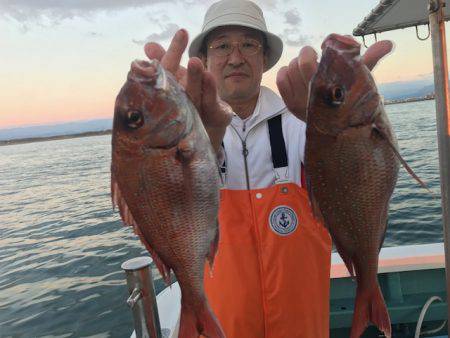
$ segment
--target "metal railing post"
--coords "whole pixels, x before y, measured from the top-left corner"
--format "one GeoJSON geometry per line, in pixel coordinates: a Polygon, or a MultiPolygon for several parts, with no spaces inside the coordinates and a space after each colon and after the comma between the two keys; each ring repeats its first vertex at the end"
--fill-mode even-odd
{"type": "Polygon", "coordinates": [[[450,323],[450,311],[448,311],[448,307],[450,303],[450,220],[450,140],[449,92],[447,52],[445,33],[444,8],[445,4],[444,0],[429,0],[429,20],[432,44],[436,111],[436,123],[438,142],[442,205],[443,227],[445,249],[446,277],[447,303],[448,323],[450,323]]]}
{"type": "Polygon", "coordinates": [[[156,299],[150,265],[152,263],[152,259],[148,257],[138,257],[126,261],[121,266],[126,273],[129,296],[127,303],[132,309],[133,316],[136,335],[136,338],[162,338],[156,299]]]}

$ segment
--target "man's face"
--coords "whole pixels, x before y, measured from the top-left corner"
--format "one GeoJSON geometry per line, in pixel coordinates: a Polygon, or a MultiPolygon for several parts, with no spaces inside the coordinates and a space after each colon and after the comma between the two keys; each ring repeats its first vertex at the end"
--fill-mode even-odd
{"type": "Polygon", "coordinates": [[[261,79],[267,63],[262,46],[263,44],[262,34],[255,30],[248,28],[235,26],[217,28],[208,36],[207,43],[207,54],[206,65],[208,70],[212,73],[216,80],[220,97],[227,102],[243,102],[248,100],[259,94],[261,79]],[[223,49],[231,46],[232,52],[228,55],[224,55],[223,49]],[[254,49],[253,46],[256,41],[258,48],[254,49]]]}

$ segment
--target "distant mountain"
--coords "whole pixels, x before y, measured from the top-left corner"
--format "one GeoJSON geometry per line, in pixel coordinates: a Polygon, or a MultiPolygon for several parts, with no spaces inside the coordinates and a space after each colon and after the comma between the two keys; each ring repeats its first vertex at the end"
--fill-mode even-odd
{"type": "Polygon", "coordinates": [[[377,86],[380,92],[386,100],[394,100],[410,98],[415,97],[419,97],[434,93],[434,87],[433,78],[427,78],[418,80],[410,81],[406,81],[387,83],[381,84],[377,86]]]}
{"type": "Polygon", "coordinates": [[[434,83],[420,89],[420,90],[413,94],[414,97],[419,97],[427,95],[435,92],[435,90],[434,83]]]}
{"type": "Polygon", "coordinates": [[[45,125],[21,127],[5,129],[0,129],[0,140],[9,140],[25,138],[47,137],[54,136],[76,134],[94,131],[104,131],[112,128],[112,119],[97,119],[95,120],[79,121],[50,125],[45,125]]]}

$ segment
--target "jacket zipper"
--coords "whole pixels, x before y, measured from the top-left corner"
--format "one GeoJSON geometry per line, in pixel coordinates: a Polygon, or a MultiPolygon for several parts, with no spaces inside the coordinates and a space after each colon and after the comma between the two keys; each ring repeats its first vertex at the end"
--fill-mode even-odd
{"type": "Polygon", "coordinates": [[[246,179],[247,190],[250,190],[250,186],[248,169],[248,165],[247,161],[248,151],[246,144],[246,137],[242,142],[243,149],[242,150],[244,158],[245,171],[246,179]]]}
{"type": "MultiPolygon", "coordinates": [[[[249,129],[246,134],[244,139],[242,138],[241,137],[239,133],[234,126],[230,124],[230,126],[234,129],[242,144],[242,152],[244,159],[245,172],[246,178],[246,182],[247,190],[250,190],[250,184],[248,166],[247,158],[249,153],[247,147],[246,142],[247,138],[250,133],[250,131],[254,129],[255,127],[264,122],[275,116],[286,108],[287,107],[284,107],[276,113],[260,121],[249,129]]],[[[244,122],[243,128],[243,132],[245,132],[246,128],[246,122],[244,122]]]]}

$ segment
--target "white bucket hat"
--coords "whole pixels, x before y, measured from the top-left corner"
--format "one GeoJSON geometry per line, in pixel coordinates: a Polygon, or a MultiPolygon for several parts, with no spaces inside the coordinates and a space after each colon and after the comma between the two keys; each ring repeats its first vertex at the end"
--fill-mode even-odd
{"type": "Polygon", "coordinates": [[[224,26],[230,26],[232,25],[248,27],[261,31],[266,36],[268,48],[268,61],[267,70],[274,66],[281,56],[283,48],[282,40],[274,34],[268,32],[262,10],[256,4],[251,1],[245,0],[222,0],[210,6],[205,15],[201,33],[193,39],[189,49],[189,57],[199,56],[203,41],[207,35],[209,33],[216,28],[224,26]]]}

